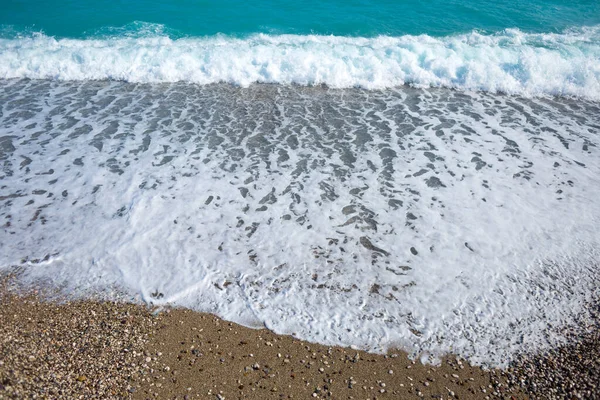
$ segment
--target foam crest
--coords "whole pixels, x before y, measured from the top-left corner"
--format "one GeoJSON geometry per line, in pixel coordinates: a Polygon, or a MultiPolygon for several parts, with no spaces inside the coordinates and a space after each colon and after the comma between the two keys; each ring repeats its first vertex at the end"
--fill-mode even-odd
{"type": "Polygon", "coordinates": [[[327,36],[273,35],[258,34],[244,38],[221,36],[173,39],[161,33],[162,29],[145,29],[143,35],[126,35],[84,39],[57,39],[40,34],[27,37],[0,40],[0,77],[71,80],[117,80],[146,83],[186,81],[201,84],[225,82],[246,87],[253,83],[271,83],[309,85],[325,85],[336,88],[360,87],[370,89],[390,88],[407,84],[419,87],[439,87],[530,95],[575,96],[600,100],[600,26],[567,31],[559,34],[528,34],[515,29],[491,35],[474,32],[468,34],[437,38],[426,36],[377,37],[372,38],[327,36]]]}

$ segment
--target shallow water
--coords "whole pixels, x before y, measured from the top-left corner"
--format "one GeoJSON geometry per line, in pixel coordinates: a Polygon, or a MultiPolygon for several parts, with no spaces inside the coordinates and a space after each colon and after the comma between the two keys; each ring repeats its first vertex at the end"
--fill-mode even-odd
{"type": "Polygon", "coordinates": [[[396,345],[427,357],[451,351],[476,362],[502,366],[515,351],[543,348],[556,342],[554,327],[568,322],[597,290],[600,206],[599,103],[550,97],[525,98],[476,92],[401,87],[379,91],[257,84],[244,88],[221,84],[199,86],[183,83],[151,84],[99,81],[16,80],[0,80],[0,269],[23,265],[27,281],[43,280],[75,296],[120,288],[135,298],[158,304],[170,303],[219,314],[227,319],[325,343],[350,344],[377,351],[396,345]]]}

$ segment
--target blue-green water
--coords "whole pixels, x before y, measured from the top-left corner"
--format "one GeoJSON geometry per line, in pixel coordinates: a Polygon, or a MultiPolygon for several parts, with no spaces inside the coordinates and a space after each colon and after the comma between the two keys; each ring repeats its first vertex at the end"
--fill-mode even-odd
{"type": "Polygon", "coordinates": [[[499,2],[490,0],[373,1],[369,0],[276,1],[266,0],[247,2],[236,0],[171,1],[145,0],[126,1],[92,0],[42,1],[6,0],[0,12],[0,78],[23,78],[63,80],[118,80],[132,82],[187,82],[201,84],[224,82],[244,86],[256,83],[319,85],[342,88],[351,87],[378,89],[410,85],[418,87],[439,87],[532,95],[579,96],[594,99],[600,99],[600,2],[596,0],[508,0],[499,2]]]}
{"type": "Polygon", "coordinates": [[[260,32],[267,33],[317,34],[370,37],[380,35],[390,36],[427,34],[437,36],[469,32],[474,29],[490,33],[509,28],[517,28],[526,32],[559,32],[567,28],[600,23],[600,2],[596,0],[507,0],[503,1],[487,0],[376,0],[333,0],[283,1],[263,0],[257,1],[223,0],[178,0],[174,1],[144,0],[119,1],[109,0],[45,1],[5,0],[0,11],[0,24],[13,26],[16,31],[41,31],[50,36],[80,38],[111,31],[106,27],[136,27],[131,23],[138,21],[165,25],[172,35],[201,36],[218,34],[242,35],[260,32]]]}

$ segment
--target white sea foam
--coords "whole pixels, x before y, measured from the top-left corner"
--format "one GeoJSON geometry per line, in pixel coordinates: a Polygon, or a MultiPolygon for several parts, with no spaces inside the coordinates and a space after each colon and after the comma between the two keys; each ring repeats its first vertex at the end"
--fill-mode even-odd
{"type": "Polygon", "coordinates": [[[241,89],[229,85],[141,84],[12,80],[0,82],[0,269],[22,266],[25,281],[43,280],[76,297],[116,287],[147,302],[186,306],[250,325],[264,324],[275,331],[325,343],[352,345],[377,351],[398,345],[416,353],[438,355],[451,351],[477,362],[502,365],[517,351],[556,344],[555,327],[569,323],[598,288],[600,205],[599,104],[581,100],[529,99],[437,89],[362,90],[256,85],[241,89]]]}
{"type": "Polygon", "coordinates": [[[600,26],[551,34],[530,34],[511,29],[494,35],[474,33],[438,38],[427,36],[378,37],[374,38],[259,34],[242,39],[223,36],[171,39],[158,33],[148,33],[146,37],[124,35],[83,40],[57,39],[40,34],[18,38],[0,40],[0,77],[72,80],[122,80],[130,82],[171,82],[182,81],[202,84],[226,82],[244,86],[257,82],[308,85],[324,84],[336,88],[360,87],[370,89],[390,88],[408,84],[420,87],[441,87],[534,95],[542,94],[576,96],[600,100],[600,26]]]}

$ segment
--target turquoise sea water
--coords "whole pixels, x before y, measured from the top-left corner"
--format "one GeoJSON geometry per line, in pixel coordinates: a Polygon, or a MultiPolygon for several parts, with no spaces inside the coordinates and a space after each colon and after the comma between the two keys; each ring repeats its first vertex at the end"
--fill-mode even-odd
{"type": "Polygon", "coordinates": [[[485,0],[354,0],[284,1],[262,0],[256,1],[226,0],[178,0],[174,1],[142,0],[121,1],[103,0],[52,1],[4,0],[0,13],[0,24],[13,27],[13,32],[36,31],[58,37],[80,38],[116,32],[108,28],[126,27],[120,32],[139,29],[135,21],[164,25],[173,36],[205,36],[220,33],[230,35],[245,35],[260,32],[274,34],[314,34],[370,37],[380,35],[390,36],[427,34],[437,36],[468,32],[475,30],[491,33],[508,28],[517,28],[526,32],[559,32],[567,28],[600,24],[600,3],[596,0],[507,0],[503,1],[485,0]]]}
{"type": "Polygon", "coordinates": [[[235,0],[173,1],[53,1],[39,2],[12,0],[4,3],[0,16],[0,78],[17,78],[75,80],[114,80],[145,83],[182,82],[205,84],[224,82],[244,86],[256,83],[323,85],[336,88],[359,87],[369,89],[379,89],[411,85],[417,87],[439,87],[530,95],[574,96],[600,100],[600,2],[592,0],[565,1],[553,0],[462,1],[458,0],[407,1],[280,1],[264,0],[247,3],[235,0]]]}

